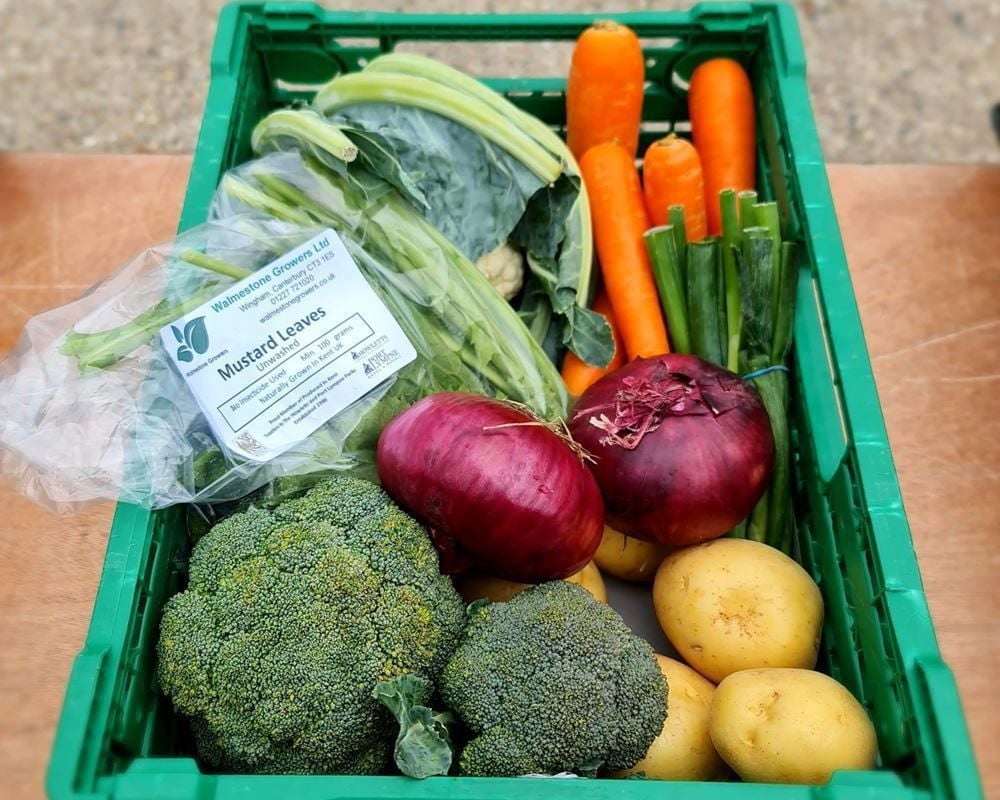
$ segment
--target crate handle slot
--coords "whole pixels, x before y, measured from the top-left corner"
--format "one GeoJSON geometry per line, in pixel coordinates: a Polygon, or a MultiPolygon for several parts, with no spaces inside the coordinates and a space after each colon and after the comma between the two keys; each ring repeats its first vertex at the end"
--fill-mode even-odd
{"type": "Polygon", "coordinates": [[[72,767],[58,771],[49,767],[45,780],[47,795],[51,797],[75,796],[74,792],[91,790],[96,771],[95,764],[100,755],[93,750],[100,745],[101,738],[93,733],[101,728],[102,723],[98,716],[106,720],[110,698],[108,692],[100,689],[108,676],[106,665],[109,649],[103,648],[98,651],[84,650],[74,659],[65,694],[65,703],[52,748],[51,764],[58,763],[72,767]]]}
{"type": "Polygon", "coordinates": [[[750,26],[753,9],[752,3],[742,2],[702,2],[694,6],[691,11],[692,17],[698,20],[701,27],[707,31],[721,31],[729,33],[735,30],[743,30],[750,26]]]}
{"type": "Polygon", "coordinates": [[[915,689],[923,702],[916,708],[918,725],[921,731],[930,779],[938,796],[977,798],[983,796],[968,730],[962,711],[956,683],[951,669],[938,657],[918,656],[914,662],[915,689]]]}
{"type": "Polygon", "coordinates": [[[828,333],[816,282],[810,270],[802,269],[800,275],[796,304],[794,331],[796,367],[799,374],[800,387],[810,421],[809,430],[813,439],[819,475],[824,482],[829,483],[845,457],[848,442],[842,405],[834,368],[828,333]]]}
{"type": "Polygon", "coordinates": [[[574,44],[572,40],[548,40],[540,41],[517,37],[516,33],[507,39],[490,41],[454,39],[446,40],[424,39],[400,39],[392,51],[427,56],[461,69],[467,74],[480,78],[502,75],[507,79],[526,78],[557,78],[563,83],[568,72],[574,44]],[[546,70],[542,75],[531,71],[533,53],[536,60],[540,55],[545,61],[546,70]],[[470,66],[469,57],[473,55],[474,59],[470,66]]]}

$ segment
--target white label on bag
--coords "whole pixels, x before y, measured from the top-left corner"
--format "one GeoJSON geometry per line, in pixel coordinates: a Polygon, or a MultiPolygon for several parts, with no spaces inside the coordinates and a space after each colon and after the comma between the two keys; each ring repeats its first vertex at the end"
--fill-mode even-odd
{"type": "Polygon", "coordinates": [[[335,231],[328,230],[227,289],[210,301],[160,330],[161,340],[220,440],[235,454],[253,461],[265,463],[311,435],[315,430],[414,360],[417,354],[399,324],[372,289],[335,231]]]}

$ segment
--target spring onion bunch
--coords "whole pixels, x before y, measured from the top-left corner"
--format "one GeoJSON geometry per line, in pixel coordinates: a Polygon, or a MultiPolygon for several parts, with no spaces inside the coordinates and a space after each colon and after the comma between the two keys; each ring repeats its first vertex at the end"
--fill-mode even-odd
{"type": "Polygon", "coordinates": [[[797,274],[792,243],[782,241],[777,204],[757,202],[756,192],[726,190],[720,193],[723,234],[696,242],[686,242],[682,206],[669,209],[669,224],[647,231],[646,242],[675,352],[691,353],[746,377],[755,384],[770,418],[775,447],[773,475],[770,486],[755,506],[747,521],[734,528],[733,535],[765,542],[787,552],[791,546],[790,471],[790,437],[787,420],[788,402],[788,376],[786,362],[791,342],[797,274]]]}

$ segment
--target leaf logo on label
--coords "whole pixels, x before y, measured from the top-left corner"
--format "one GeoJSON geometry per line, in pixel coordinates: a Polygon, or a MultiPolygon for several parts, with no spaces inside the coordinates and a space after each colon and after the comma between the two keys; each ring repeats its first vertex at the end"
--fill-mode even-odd
{"type": "Polygon", "coordinates": [[[205,324],[205,317],[201,316],[191,320],[185,325],[184,332],[184,341],[187,346],[197,354],[203,354],[208,350],[209,344],[209,339],[205,324]]]}
{"type": "Polygon", "coordinates": [[[193,361],[194,354],[204,354],[209,348],[209,339],[203,315],[191,320],[185,324],[183,332],[175,325],[169,326],[179,346],[175,357],[180,361],[187,363],[193,361]]]}

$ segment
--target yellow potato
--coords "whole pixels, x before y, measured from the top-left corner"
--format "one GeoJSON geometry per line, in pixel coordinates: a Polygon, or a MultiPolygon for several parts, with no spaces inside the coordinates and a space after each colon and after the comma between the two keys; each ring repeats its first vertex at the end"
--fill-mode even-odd
{"type": "Polygon", "coordinates": [[[494,602],[505,602],[524,589],[529,587],[533,584],[525,584],[475,572],[469,572],[455,577],[453,582],[467,604],[480,599],[488,599],[494,602]]]}
{"type": "MultiPolygon", "coordinates": [[[[474,572],[455,577],[455,584],[466,603],[485,598],[495,602],[505,602],[521,591],[534,584],[521,583],[474,572]]],[[[591,560],[581,570],[565,579],[566,581],[578,584],[591,593],[599,601],[607,603],[607,593],[600,571],[591,560]]]]}
{"type": "Polygon", "coordinates": [[[670,550],[665,546],[627,536],[605,525],[602,540],[594,556],[594,561],[602,571],[624,580],[636,582],[648,582],[652,580],[657,568],[670,550]]]}
{"type": "Polygon", "coordinates": [[[709,727],[712,741],[724,760],[746,781],[774,783],[825,784],[836,769],[865,770],[875,767],[877,743],[874,727],[861,704],[840,684],[826,675],[808,670],[779,668],[747,670],[730,675],[716,688],[710,711],[709,727]]]}
{"type": "Polygon", "coordinates": [[[772,547],[751,540],[721,539],[678,550],[667,557],[658,569],[653,588],[653,601],[660,627],[685,661],[715,683],[736,671],[765,667],[815,667],[823,616],[822,595],[810,576],[792,559],[772,547]]]}
{"type": "Polygon", "coordinates": [[[617,778],[643,771],[649,779],[702,781],[716,779],[725,775],[726,767],[712,743],[709,733],[709,711],[715,689],[714,685],[686,665],[661,655],[656,655],[658,664],[668,682],[667,716],[661,732],[653,742],[644,758],[630,769],[617,773],[617,778]]]}

